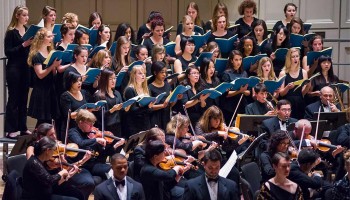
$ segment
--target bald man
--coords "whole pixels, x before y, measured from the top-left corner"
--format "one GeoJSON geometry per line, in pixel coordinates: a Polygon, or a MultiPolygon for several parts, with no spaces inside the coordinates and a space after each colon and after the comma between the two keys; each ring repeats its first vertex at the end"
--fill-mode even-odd
{"type": "Polygon", "coordinates": [[[340,110],[340,105],[338,104],[336,105],[333,103],[335,98],[334,90],[330,87],[328,86],[326,86],[321,89],[321,91],[320,100],[307,106],[305,110],[305,118],[311,120],[313,119],[313,115],[318,112],[320,105],[321,107],[321,112],[339,112],[340,110]]]}

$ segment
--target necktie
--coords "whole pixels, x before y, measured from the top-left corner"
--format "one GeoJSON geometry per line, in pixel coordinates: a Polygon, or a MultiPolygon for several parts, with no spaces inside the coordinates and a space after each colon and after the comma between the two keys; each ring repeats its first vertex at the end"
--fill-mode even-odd
{"type": "Polygon", "coordinates": [[[115,181],[115,185],[118,187],[120,185],[124,186],[125,184],[125,180],[124,179],[120,181],[116,180],[115,181]]]}

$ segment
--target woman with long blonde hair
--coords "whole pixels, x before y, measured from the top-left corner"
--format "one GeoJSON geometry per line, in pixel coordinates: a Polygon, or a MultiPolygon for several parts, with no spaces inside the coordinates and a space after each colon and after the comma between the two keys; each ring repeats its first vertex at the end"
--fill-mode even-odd
{"type": "MultiPolygon", "coordinates": [[[[150,117],[150,113],[154,103],[151,103],[147,106],[142,106],[137,102],[135,102],[130,109],[126,114],[125,127],[125,136],[128,137],[132,135],[141,131],[147,130],[151,128],[150,117]]],[[[124,92],[124,97],[125,101],[126,101],[137,96],[149,96],[149,92],[145,73],[147,72],[144,67],[140,65],[135,65],[130,73],[130,78],[127,86],[124,92]]]]}
{"type": "Polygon", "coordinates": [[[41,28],[36,34],[30,48],[30,52],[28,57],[27,62],[29,66],[33,67],[35,73],[34,77],[33,90],[31,95],[30,100],[28,111],[28,115],[36,119],[37,119],[37,125],[45,122],[50,123],[52,119],[56,119],[58,116],[58,103],[55,90],[54,83],[54,75],[56,74],[57,70],[61,63],[61,60],[55,60],[49,67],[44,63],[45,59],[49,56],[50,51],[54,49],[53,46],[53,38],[54,36],[51,31],[50,31],[45,28],[41,28]]]}
{"type": "Polygon", "coordinates": [[[6,106],[5,119],[5,132],[7,133],[6,137],[11,138],[16,138],[16,132],[19,131],[23,134],[30,134],[30,132],[27,128],[26,124],[27,110],[27,103],[30,79],[29,78],[29,69],[26,60],[28,56],[30,46],[32,42],[32,38],[25,41],[22,38],[28,28],[24,27],[27,23],[29,18],[29,11],[27,7],[23,6],[18,6],[14,9],[11,21],[6,31],[4,42],[4,51],[7,58],[6,73],[8,88],[8,101],[6,106]]]}
{"type": "Polygon", "coordinates": [[[311,87],[311,82],[295,90],[295,82],[304,79],[308,78],[306,70],[301,68],[300,57],[300,52],[298,48],[290,48],[287,53],[285,63],[285,65],[280,74],[279,77],[286,75],[285,80],[280,89],[280,96],[290,101],[292,109],[291,117],[298,119],[302,119],[304,115],[305,109],[304,95],[309,91],[311,87]]]}

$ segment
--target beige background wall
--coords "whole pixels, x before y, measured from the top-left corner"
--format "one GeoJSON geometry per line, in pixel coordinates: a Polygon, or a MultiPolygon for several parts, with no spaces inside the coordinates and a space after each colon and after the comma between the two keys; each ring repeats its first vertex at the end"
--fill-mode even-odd
{"type": "MultiPolygon", "coordinates": [[[[0,25],[3,31],[0,32],[0,37],[4,38],[5,27],[8,25],[14,7],[19,4],[26,4],[30,10],[30,23],[38,23],[41,16],[41,10],[46,5],[54,6],[57,10],[57,22],[59,23],[64,13],[69,12],[73,12],[79,15],[80,24],[87,25],[89,14],[95,11],[101,12],[105,24],[109,24],[114,32],[118,24],[122,22],[129,22],[135,30],[146,21],[150,11],[155,10],[159,11],[163,14],[166,23],[166,27],[174,26],[172,38],[174,38],[176,30],[177,24],[185,13],[186,6],[192,0],[0,0],[0,25]]],[[[350,0],[255,0],[258,6],[258,12],[257,17],[265,20],[268,24],[268,28],[272,28],[275,22],[284,18],[283,8],[286,3],[291,2],[295,3],[298,7],[297,15],[305,21],[313,23],[312,31],[317,32],[324,32],[326,39],[350,39],[350,0]]],[[[223,2],[229,7],[229,20],[232,24],[240,17],[237,10],[238,6],[243,0],[194,0],[199,5],[201,17],[205,22],[210,19],[213,9],[217,2],[223,2]]],[[[350,63],[350,46],[349,42],[326,42],[324,46],[331,46],[334,48],[333,57],[335,63],[350,63]]],[[[350,73],[350,66],[345,66],[335,67],[335,71],[341,79],[349,81],[350,73]]],[[[0,97],[0,111],[3,112],[3,101],[0,97]]],[[[0,81],[0,94],[2,97],[3,91],[3,85],[0,81]]],[[[3,79],[2,67],[0,70],[0,78],[3,79]]],[[[4,56],[3,49],[0,52],[0,57],[4,56]]],[[[0,124],[0,130],[3,130],[3,123],[0,124]]],[[[3,47],[3,41],[1,38],[0,46],[3,47]]],[[[4,116],[0,116],[2,122],[4,116]]]]}

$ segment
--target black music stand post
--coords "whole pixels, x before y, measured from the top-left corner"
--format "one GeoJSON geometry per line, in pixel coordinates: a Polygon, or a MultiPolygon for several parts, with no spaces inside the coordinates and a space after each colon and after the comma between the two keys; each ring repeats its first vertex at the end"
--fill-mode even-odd
{"type": "Polygon", "coordinates": [[[240,121],[239,128],[241,131],[247,133],[248,131],[250,136],[251,135],[257,137],[260,135],[261,130],[261,126],[262,122],[266,119],[268,119],[275,116],[256,115],[239,115],[240,117],[240,121]]]}
{"type": "MultiPolygon", "coordinates": [[[[347,123],[346,116],[346,112],[320,112],[320,120],[325,120],[327,121],[324,131],[328,131],[335,130],[339,127],[347,123]]],[[[315,112],[313,115],[313,120],[317,120],[318,116],[318,112],[315,112]]]]}

